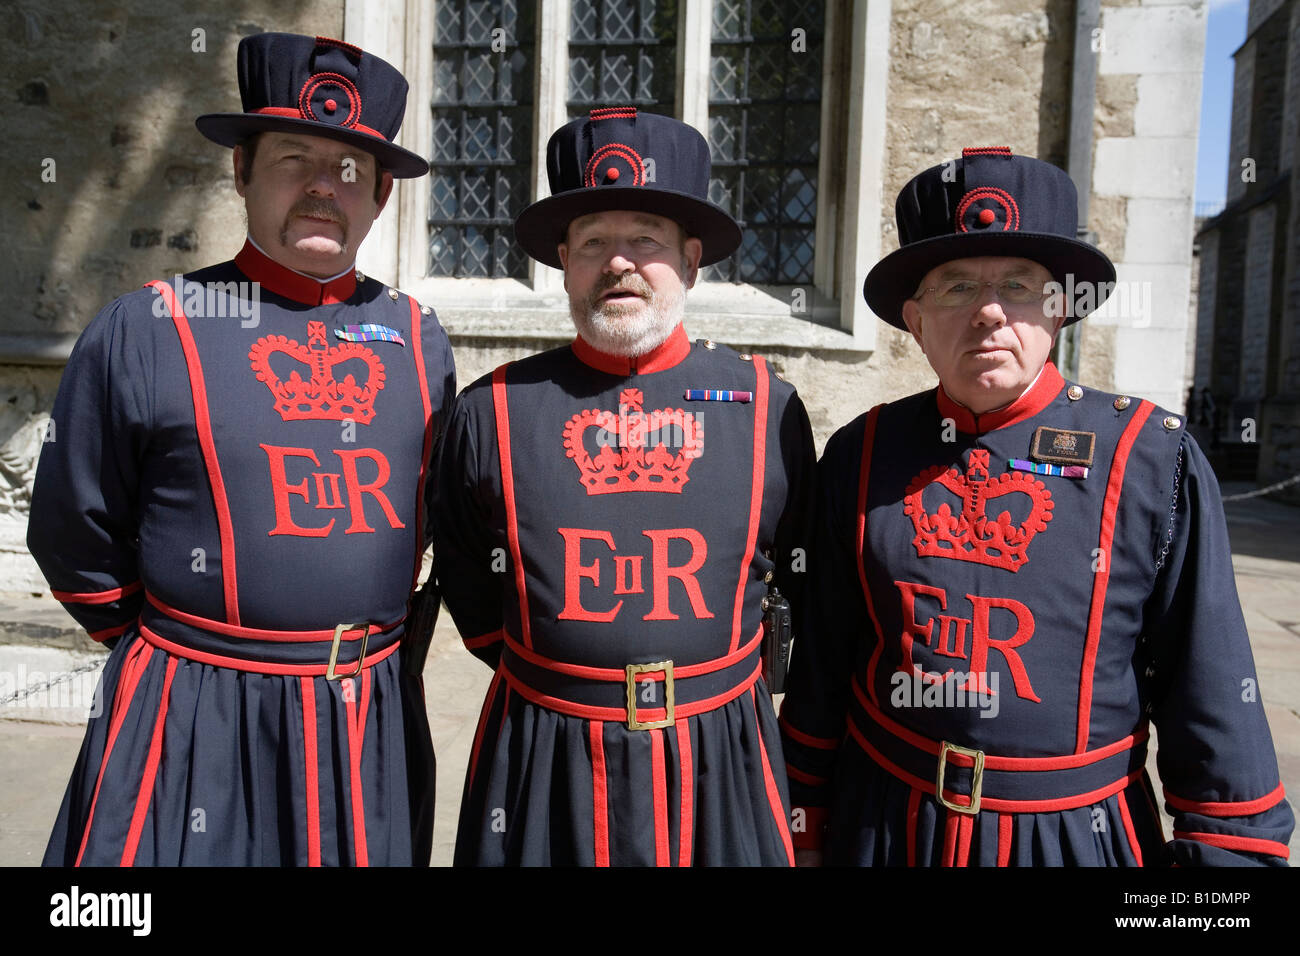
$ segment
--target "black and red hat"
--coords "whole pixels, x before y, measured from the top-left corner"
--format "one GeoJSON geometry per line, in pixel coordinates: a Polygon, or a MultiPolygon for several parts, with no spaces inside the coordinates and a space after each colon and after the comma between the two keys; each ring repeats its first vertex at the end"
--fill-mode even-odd
{"type": "Polygon", "coordinates": [[[237,66],[243,113],[202,114],[194,122],[204,137],[231,148],[253,134],[266,131],[295,132],[328,137],[359,147],[374,155],[382,168],[398,178],[422,177],[430,168],[424,158],[393,143],[402,121],[409,84],[393,66],[353,45],[335,39],[279,33],[263,33],[243,38],[238,45],[237,66]]]}
{"type": "MultiPolygon", "coordinates": [[[[915,295],[922,279],[932,268],[955,259],[986,256],[1025,258],[1043,265],[1065,289],[1091,284],[1093,307],[1101,304],[1113,286],[1116,270],[1106,255],[1092,245],[1077,239],[1077,191],[1068,174],[1054,165],[1031,157],[1013,155],[1009,147],[964,148],[962,158],[928,169],[912,179],[899,194],[895,207],[901,247],[877,263],[865,280],[864,295],[873,312],[892,325],[903,330],[902,303],[915,295]]],[[[1082,318],[1067,301],[1067,325],[1082,318]]]]}
{"type": "Polygon", "coordinates": [[[741,243],[741,228],[727,212],[707,199],[711,165],[709,148],[703,136],[691,126],[664,115],[637,112],[633,107],[610,107],[591,110],[588,116],[571,121],[551,135],[547,148],[547,173],[552,195],[527,207],[515,220],[515,237],[528,254],[542,263],[561,269],[557,246],[564,241],[570,221],[586,214],[612,210],[642,211],[676,220],[690,236],[699,239],[704,247],[700,265],[708,265],[728,257],[741,243]]]}

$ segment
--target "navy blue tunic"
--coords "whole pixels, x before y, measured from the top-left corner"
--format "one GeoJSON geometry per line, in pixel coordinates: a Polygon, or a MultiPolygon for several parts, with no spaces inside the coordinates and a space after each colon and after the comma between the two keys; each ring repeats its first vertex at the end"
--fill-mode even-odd
{"type": "Polygon", "coordinates": [[[54,407],[54,439],[44,446],[34,486],[28,543],[57,597],[94,638],[114,644],[103,675],[101,712],[93,716],[44,860],[55,865],[208,864],[336,865],[427,862],[431,836],[433,758],[419,682],[400,670],[403,623],[427,535],[427,473],[456,388],[448,339],[431,311],[353,271],[324,283],[285,269],[248,244],[236,259],[115,300],[91,322],[71,355],[54,407]],[[335,647],[341,680],[326,680],[329,656],[335,647]]]}
{"type": "Polygon", "coordinates": [[[790,556],[811,501],[812,439],[802,402],[762,359],[688,340],[681,326],[653,353],[632,361],[601,355],[582,341],[510,364],[465,389],[443,445],[435,510],[435,572],[466,645],[495,670],[472,748],[454,857],[458,864],[696,865],[713,864],[788,865],[793,857],[776,719],[759,670],[761,605],[769,579],[786,590],[796,587],[790,556]],[[748,392],[749,401],[686,399],[687,390],[748,392]]]}
{"type": "Polygon", "coordinates": [[[834,434],[819,466],[819,501],[810,566],[813,583],[781,719],[800,846],[824,846],[827,862],[875,865],[1117,865],[1282,863],[1294,820],[1281,786],[1232,571],[1229,545],[1215,478],[1181,420],[1147,402],[1070,386],[1049,362],[1034,385],[1009,408],[976,417],[937,389],[872,409],[834,434]],[[1150,720],[1159,730],[1157,761],[1175,831],[1167,846],[1144,763],[1150,720]]]}

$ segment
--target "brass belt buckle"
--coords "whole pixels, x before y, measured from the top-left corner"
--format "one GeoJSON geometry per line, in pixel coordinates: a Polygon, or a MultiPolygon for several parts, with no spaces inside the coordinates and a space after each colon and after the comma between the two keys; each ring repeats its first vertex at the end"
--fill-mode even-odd
{"type": "Polygon", "coordinates": [[[973,815],[979,813],[982,793],[982,777],[984,765],[984,753],[979,750],[970,749],[943,741],[940,752],[936,783],[936,797],[946,807],[957,812],[973,815]],[[974,762],[969,806],[963,806],[949,801],[944,795],[944,779],[947,756],[951,751],[972,758],[974,762]]]}
{"type": "Polygon", "coordinates": [[[629,730],[645,730],[662,728],[674,725],[674,684],[673,661],[668,660],[660,662],[626,665],[626,703],[627,725],[629,730]],[[643,722],[637,719],[637,696],[636,675],[644,673],[664,671],[665,698],[665,715],[663,719],[643,722]]]}
{"type": "Polygon", "coordinates": [[[370,624],[344,624],[340,623],[334,630],[333,640],[326,675],[326,680],[333,681],[356,676],[361,672],[366,652],[370,624]],[[349,673],[341,673],[336,671],[336,665],[339,652],[341,639],[343,634],[358,629],[362,630],[361,647],[354,670],[349,673]]]}

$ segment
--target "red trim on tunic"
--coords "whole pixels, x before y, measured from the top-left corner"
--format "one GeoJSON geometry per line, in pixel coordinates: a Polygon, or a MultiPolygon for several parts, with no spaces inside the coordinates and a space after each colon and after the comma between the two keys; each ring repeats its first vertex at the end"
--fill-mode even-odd
{"type": "Polygon", "coordinates": [[[609,850],[608,814],[606,772],[603,744],[603,723],[598,720],[591,720],[589,726],[589,731],[593,776],[593,836],[595,859],[595,867],[606,867],[610,865],[609,850]]]}
{"type": "Polygon", "coordinates": [[[954,867],[956,861],[957,839],[961,814],[946,808],[946,817],[944,843],[941,862],[942,867],[954,867]]]}
{"type": "Polygon", "coordinates": [[[958,842],[955,863],[955,867],[967,867],[969,862],[970,849],[973,831],[974,817],[968,814],[961,814],[958,823],[958,842]]]}
{"type": "MultiPolygon", "coordinates": [[[[503,632],[504,641],[514,653],[527,662],[552,671],[586,679],[624,684],[627,676],[625,669],[605,668],[568,663],[548,658],[520,645],[507,632],[503,632]]],[[[722,658],[674,667],[674,679],[681,679],[709,674],[741,662],[753,652],[762,638],[761,625],[759,630],[749,642],[722,658]]],[[[641,679],[663,680],[665,675],[663,670],[641,672],[641,679]]]]}
{"type": "MultiPolygon", "coordinates": [[[[626,707],[609,707],[581,704],[544,694],[525,684],[502,663],[499,668],[508,685],[526,699],[538,705],[565,715],[588,719],[624,723],[627,719],[626,707]]],[[[761,661],[754,671],[736,686],[715,696],[684,704],[677,704],[674,709],[674,717],[690,717],[713,710],[737,698],[752,688],[761,673],[761,661]]],[[[638,708],[637,713],[639,719],[644,722],[666,719],[666,710],[663,706],[655,708],[638,708]]],[[[648,673],[640,676],[654,676],[648,673]]]]}
{"type": "MultiPolygon", "coordinates": [[[[1139,768],[1109,784],[1085,793],[1057,798],[1026,800],[982,797],[981,808],[989,810],[1022,813],[1026,812],[1037,813],[1072,809],[1098,802],[1123,789],[1142,774],[1143,768],[1139,768]]],[[[876,763],[901,781],[932,796],[936,793],[935,780],[927,781],[904,770],[885,757],[869,743],[854,724],[849,722],[850,735],[876,763]]],[[[960,806],[967,806],[970,802],[969,795],[945,791],[945,795],[948,800],[960,806]]],[[[947,762],[956,765],[958,754],[952,754],[947,762]]],[[[990,770],[989,759],[986,757],[985,768],[990,770]]]]}
{"type": "Polygon", "coordinates": [[[1007,406],[978,415],[948,396],[941,383],[936,394],[936,403],[941,417],[953,419],[959,432],[977,435],[982,434],[1022,422],[1038,414],[1055,400],[1066,383],[1052,362],[1048,361],[1034,383],[1018,398],[1007,406]]]}
{"type": "Polygon", "coordinates": [[[492,380],[493,397],[508,539],[515,575],[520,611],[520,624],[524,646],[531,649],[531,628],[524,566],[520,550],[511,455],[509,414],[505,376],[508,363],[494,370],[492,380]]]}
{"type": "Polygon", "coordinates": [[[666,779],[666,771],[664,749],[665,744],[661,729],[651,729],[650,736],[653,807],[653,818],[656,866],[666,867],[671,866],[666,779]]]}
{"type": "MultiPolygon", "coordinates": [[[[1081,754],[1041,757],[1014,757],[985,754],[984,762],[985,770],[1014,771],[1043,771],[1072,769],[1087,766],[1129,749],[1149,738],[1149,727],[1144,724],[1132,734],[1112,743],[1081,754]]],[[[910,730],[894,721],[867,700],[855,676],[849,682],[854,695],[870,716],[885,730],[908,743],[936,757],[941,753],[942,745],[910,730]]],[[[968,768],[974,765],[973,757],[951,751],[946,758],[948,765],[968,768]]]]}
{"type": "Polygon", "coordinates": [[[170,689],[179,660],[175,657],[169,657],[162,690],[146,763],[137,795],[134,811],[124,847],[120,865],[125,868],[133,866],[145,821],[152,799],[155,780],[162,750],[163,736],[169,701],[170,689]]]}
{"type": "MultiPolygon", "coordinates": [[[[297,676],[324,676],[328,670],[328,663],[314,664],[286,664],[249,658],[236,658],[202,651],[168,640],[144,625],[140,626],[140,634],[146,641],[171,655],[203,663],[252,673],[297,676]]],[[[401,641],[394,641],[391,645],[366,656],[362,664],[362,669],[368,668],[384,660],[398,649],[401,641]]],[[[337,666],[348,669],[356,668],[356,661],[349,661],[337,666]]]]}
{"type": "Polygon", "coordinates": [[[773,775],[757,714],[757,697],[751,686],[750,693],[754,717],[754,730],[759,746],[764,782],[770,806],[787,854],[789,865],[794,866],[794,850],[789,825],[781,801],[780,794],[773,775]]]}
{"type": "Polygon", "coordinates": [[[829,750],[836,750],[839,746],[841,740],[834,738],[820,738],[809,735],[795,728],[787,718],[784,711],[779,718],[779,723],[788,736],[793,740],[804,745],[818,749],[829,750]]]}
{"type": "MultiPolygon", "coordinates": [[[[285,631],[254,628],[229,624],[188,613],[172,607],[150,592],[146,591],[146,600],[158,610],[167,616],[182,623],[217,634],[255,641],[294,643],[333,642],[334,628],[317,630],[285,631]]],[[[368,630],[370,636],[392,630],[405,621],[404,617],[396,621],[385,624],[370,624],[368,630]]],[[[350,644],[361,640],[360,630],[344,632],[357,636],[341,638],[341,644],[350,644]]]]}
{"type": "Polygon", "coordinates": [[[503,639],[505,633],[503,628],[498,630],[491,632],[472,638],[463,638],[462,641],[467,650],[472,650],[488,646],[503,639]]]}
{"type": "Polygon", "coordinates": [[[1277,856],[1285,859],[1289,859],[1289,848],[1286,844],[1266,839],[1243,837],[1224,834],[1183,831],[1175,830],[1173,835],[1174,839],[1186,839],[1229,850],[1251,852],[1277,856]]]}
{"type": "Polygon", "coordinates": [[[1165,788],[1164,795],[1167,802],[1177,810],[1218,817],[1243,816],[1259,813],[1271,808],[1281,802],[1285,795],[1284,786],[1279,782],[1278,786],[1267,795],[1253,800],[1245,801],[1204,802],[1185,799],[1175,795],[1165,788]]]}
{"type": "Polygon", "coordinates": [[[410,338],[416,373],[424,415],[424,430],[421,463],[416,492],[416,549],[411,587],[413,592],[417,585],[425,548],[424,491],[429,471],[433,428],[431,400],[427,379],[427,371],[422,348],[421,327],[421,312],[415,300],[407,295],[411,314],[410,338]]]}
{"type": "Polygon", "coordinates": [[[917,833],[920,805],[922,794],[920,790],[913,788],[909,794],[907,810],[907,866],[913,868],[917,866],[917,833]]]}
{"type": "Polygon", "coordinates": [[[737,647],[741,636],[744,594],[748,583],[756,544],[764,489],[765,475],[767,416],[769,381],[764,360],[760,357],[753,357],[752,362],[756,375],[756,384],[754,396],[754,426],[752,460],[751,495],[746,543],[742,558],[737,589],[733,609],[733,623],[729,650],[734,651],[737,647]]]}
{"type": "Polygon", "coordinates": [[[1154,408],[1151,402],[1142,400],[1122,434],[1113,457],[1102,511],[1098,546],[1104,563],[1103,568],[1094,574],[1093,589],[1080,676],[1076,741],[1075,751],[1080,754],[1086,750],[1089,737],[1093,682],[1108,584],[1112,563],[1111,549],[1118,506],[1128,457],[1138,433],[1154,408]]]}
{"type": "Polygon", "coordinates": [[[360,770],[364,737],[365,712],[368,705],[369,691],[369,672],[363,670],[361,677],[361,700],[358,708],[354,678],[344,679],[353,683],[353,694],[344,696],[347,715],[347,734],[350,777],[350,792],[352,816],[352,836],[355,866],[368,866],[368,852],[365,827],[364,798],[360,770]]]}
{"type": "Polygon", "coordinates": [[[81,843],[74,866],[80,866],[85,852],[104,775],[122,725],[129,710],[141,676],[146,668],[154,649],[143,640],[131,648],[124,663],[115,692],[108,734],[83,832],[81,843]]]}
{"type": "Polygon", "coordinates": [[[501,682],[501,676],[499,671],[494,673],[488,689],[474,738],[469,767],[469,781],[471,788],[474,782],[483,735],[497,690],[501,682]]]}
{"type": "Polygon", "coordinates": [[[856,514],[856,563],[860,585],[876,638],[876,645],[868,661],[867,670],[868,692],[875,701],[874,673],[884,646],[883,634],[876,615],[864,564],[867,501],[874,442],[874,434],[881,406],[877,405],[870,410],[865,421],[856,514]]]}
{"type": "Polygon", "coordinates": [[[355,268],[350,267],[344,273],[328,282],[297,272],[282,265],[260,251],[247,239],[243,247],[234,259],[234,264],[247,277],[280,296],[305,304],[314,306],[344,302],[354,294],[357,284],[355,268]]]}
{"type": "Polygon", "coordinates": [[[1143,859],[1141,850],[1132,821],[1124,791],[1120,791],[1117,795],[1117,800],[1128,841],[1138,867],[1143,866],[1143,859]]]}
{"type": "Polygon", "coordinates": [[[318,747],[314,678],[300,677],[303,713],[307,841],[308,847],[308,867],[321,867],[321,845],[320,836],[318,747]]]}
{"type": "Polygon", "coordinates": [[[239,614],[234,538],[230,511],[213,439],[205,384],[200,358],[186,317],[171,287],[160,280],[146,284],[155,288],[162,296],[170,309],[185,358],[190,382],[197,435],[209,480],[219,532],[224,601],[227,622],[236,626],[240,623],[239,614]]]}
{"type": "Polygon", "coordinates": [[[694,779],[693,758],[689,724],[684,720],[676,720],[675,727],[677,736],[681,799],[680,805],[678,867],[690,866],[693,841],[693,803],[694,779]]]}
{"type": "Polygon", "coordinates": [[[133,620],[120,625],[93,632],[88,632],[88,636],[94,641],[101,643],[111,638],[119,636],[126,632],[137,620],[133,620]]]}
{"type": "Polygon", "coordinates": [[[644,355],[633,357],[609,355],[596,349],[579,336],[570,344],[574,355],[583,363],[600,371],[621,376],[659,372],[675,367],[690,353],[692,347],[683,325],[679,323],[665,341],[644,355]]]}
{"type": "Polygon", "coordinates": [[[817,786],[826,783],[829,778],[816,776],[801,770],[797,767],[793,766],[787,761],[786,766],[786,770],[788,778],[812,786],[817,786]]]}
{"type": "Polygon", "coordinates": [[[1009,814],[1004,814],[999,817],[998,826],[998,846],[997,867],[1009,867],[1013,831],[1014,817],[1009,814]]]}
{"type": "Polygon", "coordinates": [[[111,603],[140,590],[144,586],[141,580],[122,587],[98,592],[70,592],[51,589],[51,594],[54,598],[62,603],[69,603],[85,605],[99,605],[111,603]]]}

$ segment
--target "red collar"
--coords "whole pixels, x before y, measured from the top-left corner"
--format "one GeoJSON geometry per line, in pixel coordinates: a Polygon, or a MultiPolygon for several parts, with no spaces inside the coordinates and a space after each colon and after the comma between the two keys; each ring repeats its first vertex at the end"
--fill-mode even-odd
{"type": "Polygon", "coordinates": [[[357,284],[355,269],[351,269],[334,279],[326,282],[318,280],[290,269],[271,259],[246,240],[245,244],[234,260],[236,266],[250,279],[257,282],[274,293],[307,305],[324,305],[344,302],[353,295],[357,284]]]}
{"type": "Polygon", "coordinates": [[[1002,428],[1025,420],[1039,413],[1056,398],[1064,385],[1064,380],[1052,362],[1048,361],[1034,384],[1013,402],[1003,408],[977,415],[948,396],[940,383],[936,399],[941,416],[954,419],[958,430],[964,433],[977,435],[1002,428]]]}
{"type": "Polygon", "coordinates": [[[576,357],[585,364],[602,371],[619,375],[644,374],[666,370],[679,364],[690,352],[691,344],[680,322],[667,339],[650,352],[636,357],[614,356],[597,350],[580,337],[576,337],[571,346],[576,357]]]}

